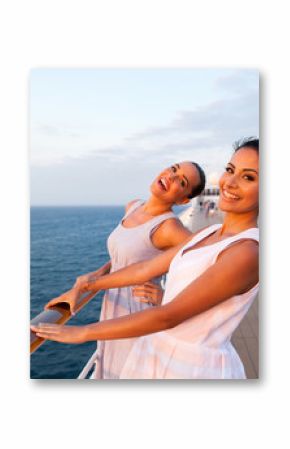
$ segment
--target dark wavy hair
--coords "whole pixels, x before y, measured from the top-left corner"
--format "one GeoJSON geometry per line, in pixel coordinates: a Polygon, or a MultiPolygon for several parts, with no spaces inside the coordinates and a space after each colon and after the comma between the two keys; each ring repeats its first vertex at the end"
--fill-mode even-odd
{"type": "Polygon", "coordinates": [[[255,137],[256,136],[252,136],[250,137],[244,137],[234,142],[233,145],[234,152],[237,152],[239,149],[247,147],[256,150],[259,154],[259,138],[255,137]]]}
{"type": "Polygon", "coordinates": [[[198,185],[193,187],[192,191],[188,197],[190,199],[191,199],[201,194],[205,187],[206,181],[206,176],[203,169],[195,162],[191,162],[196,168],[199,174],[200,181],[198,185]]]}

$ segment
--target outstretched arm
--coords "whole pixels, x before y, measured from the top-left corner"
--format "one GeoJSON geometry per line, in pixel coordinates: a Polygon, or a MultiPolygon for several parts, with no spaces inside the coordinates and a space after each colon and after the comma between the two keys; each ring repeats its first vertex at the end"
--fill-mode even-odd
{"type": "Polygon", "coordinates": [[[111,268],[111,261],[108,261],[107,263],[97,270],[78,277],[77,278],[73,288],[78,288],[86,282],[95,280],[102,275],[109,272],[111,268]]]}
{"type": "Polygon", "coordinates": [[[75,287],[58,297],[53,299],[46,304],[45,308],[48,309],[53,306],[62,302],[66,302],[70,305],[70,309],[73,315],[75,313],[76,307],[82,295],[89,292],[96,292],[100,290],[105,289],[141,284],[155,277],[167,272],[172,259],[179,249],[183,247],[183,243],[164,252],[156,257],[146,261],[133,264],[125,268],[106,275],[100,271],[95,272],[93,276],[86,278],[86,277],[75,287]]]}
{"type": "Polygon", "coordinates": [[[216,263],[209,268],[199,277],[191,283],[168,304],[116,319],[104,321],[80,327],[74,326],[43,325],[31,328],[41,337],[67,343],[80,343],[92,340],[105,340],[137,337],[172,328],[186,320],[211,308],[231,297],[244,293],[253,287],[258,281],[258,246],[253,241],[243,241],[233,245],[221,254],[216,263]]]}
{"type": "Polygon", "coordinates": [[[167,272],[172,260],[179,250],[183,247],[186,242],[184,242],[179,245],[169,249],[161,254],[151,259],[142,262],[136,263],[112,273],[100,277],[96,280],[86,282],[81,287],[82,292],[129,286],[143,283],[163,274],[167,272]]]}

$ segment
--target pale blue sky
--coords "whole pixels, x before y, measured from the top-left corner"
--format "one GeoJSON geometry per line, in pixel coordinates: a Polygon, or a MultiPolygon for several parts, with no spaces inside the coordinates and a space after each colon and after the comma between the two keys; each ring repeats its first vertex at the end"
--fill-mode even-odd
{"type": "Polygon", "coordinates": [[[232,141],[242,136],[259,134],[259,105],[258,92],[259,76],[257,70],[203,69],[34,69],[30,76],[30,143],[31,165],[31,205],[80,205],[123,204],[136,197],[148,197],[148,187],[152,179],[166,166],[176,161],[193,160],[203,165],[208,175],[213,172],[220,173],[230,154],[232,141]]]}

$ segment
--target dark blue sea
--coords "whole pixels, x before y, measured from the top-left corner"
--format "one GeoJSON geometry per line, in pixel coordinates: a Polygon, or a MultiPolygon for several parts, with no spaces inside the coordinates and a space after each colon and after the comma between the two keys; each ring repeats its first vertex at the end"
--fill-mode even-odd
{"type": "MultiPolygon", "coordinates": [[[[106,245],[107,238],[124,214],[124,208],[116,206],[108,207],[31,207],[31,319],[43,310],[43,306],[51,299],[70,288],[78,275],[95,270],[109,260],[106,245]]],[[[73,379],[77,377],[95,349],[97,343],[91,342],[80,345],[70,345],[53,342],[45,342],[31,357],[31,378],[38,379],[73,379]]],[[[75,317],[68,324],[87,324],[98,320],[100,312],[103,293],[101,292],[75,317]]]]}

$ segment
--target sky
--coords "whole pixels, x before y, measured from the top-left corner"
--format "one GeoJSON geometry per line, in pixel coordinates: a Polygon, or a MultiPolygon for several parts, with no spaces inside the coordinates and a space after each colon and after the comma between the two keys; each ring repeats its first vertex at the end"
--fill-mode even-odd
{"type": "Polygon", "coordinates": [[[29,137],[31,177],[30,188],[32,206],[91,205],[122,205],[135,198],[149,198],[149,185],[161,170],[174,163],[189,160],[199,162],[210,179],[220,175],[232,152],[232,143],[243,136],[259,136],[259,74],[257,70],[235,69],[124,69],[43,69],[31,70],[29,85],[29,137]]]}

